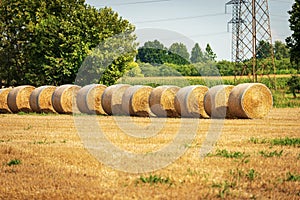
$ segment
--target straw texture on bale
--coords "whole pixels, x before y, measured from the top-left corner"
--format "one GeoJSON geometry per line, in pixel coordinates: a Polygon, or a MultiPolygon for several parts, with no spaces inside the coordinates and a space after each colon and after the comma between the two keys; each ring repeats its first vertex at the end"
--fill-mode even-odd
{"type": "Polygon", "coordinates": [[[188,117],[205,118],[209,118],[209,117],[205,111],[204,106],[204,97],[207,91],[208,91],[208,87],[200,85],[192,85],[194,86],[189,86],[181,88],[176,94],[175,99],[175,107],[178,113],[183,117],[188,117]]]}
{"type": "Polygon", "coordinates": [[[85,86],[78,91],[76,99],[78,108],[80,112],[88,114],[98,114],[102,115],[106,114],[102,107],[101,100],[102,102],[102,95],[104,91],[106,88],[106,86],[101,84],[93,84],[85,86]]]}
{"type": "Polygon", "coordinates": [[[262,118],[266,116],[272,108],[273,102],[272,94],[270,90],[264,85],[259,83],[244,83],[246,84],[241,84],[234,87],[229,97],[229,109],[232,114],[239,118],[248,118],[252,119],[257,118],[262,118]]]}
{"type": "Polygon", "coordinates": [[[228,108],[228,100],[231,90],[235,87],[231,85],[218,85],[209,89],[204,98],[204,107],[207,114],[213,118],[231,118],[233,117],[228,108]]]}
{"type": "Polygon", "coordinates": [[[126,90],[123,95],[122,100],[122,108],[125,112],[127,114],[133,116],[148,117],[153,115],[151,111],[149,103],[149,99],[151,92],[153,88],[149,86],[145,86],[137,85],[136,86],[132,86],[126,89],[126,90]]]}
{"type": "Polygon", "coordinates": [[[0,89],[0,113],[11,113],[11,112],[8,106],[7,99],[9,92],[13,89],[9,88],[2,88],[4,89],[0,89]]]}
{"type": "Polygon", "coordinates": [[[52,96],[52,104],[56,112],[60,113],[61,114],[66,114],[79,113],[79,111],[76,104],[76,96],[81,87],[76,85],[64,85],[57,87],[52,96]]]}
{"type": "Polygon", "coordinates": [[[180,116],[176,110],[175,105],[175,96],[177,92],[178,92],[180,88],[176,86],[160,86],[153,89],[150,95],[149,102],[151,110],[154,114],[160,117],[178,117],[180,116]]]}
{"type": "Polygon", "coordinates": [[[30,106],[33,112],[42,113],[55,113],[55,111],[52,104],[52,96],[56,88],[55,86],[42,86],[34,89],[32,93],[31,92],[29,103],[30,101],[30,106]]]}
{"type": "Polygon", "coordinates": [[[108,115],[122,115],[127,114],[123,111],[122,106],[122,98],[124,93],[126,89],[130,87],[130,85],[126,84],[117,84],[108,87],[104,90],[101,103],[104,110],[108,115]]]}
{"type": "Polygon", "coordinates": [[[30,96],[35,87],[29,85],[25,85],[23,86],[19,86],[12,89],[9,93],[7,99],[8,106],[10,110],[14,113],[21,112],[32,112],[29,101],[30,97],[30,96]]]}

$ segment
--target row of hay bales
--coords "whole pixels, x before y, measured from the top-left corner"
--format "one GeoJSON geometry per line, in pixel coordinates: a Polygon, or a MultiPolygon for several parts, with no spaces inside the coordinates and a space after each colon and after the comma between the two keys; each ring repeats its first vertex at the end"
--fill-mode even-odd
{"type": "Polygon", "coordinates": [[[114,85],[108,87],[100,84],[93,84],[82,87],[75,85],[63,85],[58,87],[52,86],[42,86],[37,88],[27,85],[10,88],[0,89],[0,113],[36,112],[39,113],[57,113],[62,114],[81,113],[103,115],[127,115],[145,117],[153,116],[162,117],[224,118],[262,118],[266,116],[272,107],[273,101],[271,92],[265,85],[258,83],[247,83],[235,86],[229,85],[220,85],[209,88],[201,85],[194,85],[181,88],[176,86],[161,86],[154,88],[149,86],[120,84],[114,85]]]}

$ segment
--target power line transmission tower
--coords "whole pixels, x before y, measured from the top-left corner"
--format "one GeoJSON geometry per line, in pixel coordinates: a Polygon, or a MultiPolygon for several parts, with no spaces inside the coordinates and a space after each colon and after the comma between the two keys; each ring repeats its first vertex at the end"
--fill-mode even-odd
{"type": "Polygon", "coordinates": [[[226,5],[226,10],[228,5],[232,6],[232,18],[229,22],[232,26],[232,60],[236,63],[235,76],[241,76],[247,74],[252,76],[252,81],[257,83],[257,74],[267,74],[270,79],[269,74],[274,73],[274,80],[273,84],[275,84],[275,72],[276,72],[274,60],[274,56],[270,23],[268,4],[268,0],[230,0],[226,5]],[[262,59],[267,58],[269,59],[262,59]]]}

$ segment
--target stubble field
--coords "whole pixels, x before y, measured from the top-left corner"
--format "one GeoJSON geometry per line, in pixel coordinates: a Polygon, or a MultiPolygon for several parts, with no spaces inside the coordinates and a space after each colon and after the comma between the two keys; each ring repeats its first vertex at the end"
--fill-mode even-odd
{"type": "MultiPolygon", "coordinates": [[[[144,153],[156,151],[172,142],[182,123],[197,123],[199,127],[193,142],[184,144],[186,151],[180,158],[166,167],[152,172],[135,174],[113,169],[103,164],[96,159],[86,150],[74,124],[74,117],[70,115],[62,115],[10,114],[0,115],[0,199],[217,199],[221,198],[232,199],[300,199],[300,108],[293,108],[279,109],[275,108],[265,119],[245,120],[224,120],[220,135],[211,153],[204,158],[200,158],[199,152],[205,139],[214,129],[215,123],[209,119],[156,119],[153,123],[163,124],[161,130],[154,136],[147,138],[134,138],[120,128],[116,120],[125,122],[129,120],[128,126],[133,123],[138,126],[148,127],[152,121],[148,118],[141,118],[98,116],[96,118],[108,140],[125,151],[131,151],[135,153],[144,153]]],[[[159,162],[159,158],[152,161],[159,162]]],[[[191,130],[187,129],[187,133],[191,130]]]]}

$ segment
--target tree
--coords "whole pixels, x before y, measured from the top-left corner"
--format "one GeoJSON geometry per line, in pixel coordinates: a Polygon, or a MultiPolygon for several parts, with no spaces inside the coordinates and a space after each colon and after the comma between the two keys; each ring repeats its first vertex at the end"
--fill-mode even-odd
{"type": "Polygon", "coordinates": [[[295,2],[292,7],[292,10],[289,11],[290,17],[289,22],[291,31],[293,32],[291,36],[287,37],[286,40],[287,45],[290,49],[290,56],[291,62],[296,64],[299,72],[300,58],[300,25],[299,21],[300,15],[300,0],[295,0],[295,2]]]}
{"type": "Polygon", "coordinates": [[[138,49],[138,51],[136,59],[141,62],[148,63],[149,63],[153,65],[159,65],[164,63],[166,55],[167,55],[167,48],[161,43],[157,40],[153,40],[155,41],[149,41],[145,42],[143,46],[138,49]]]}
{"type": "MultiPolygon", "coordinates": [[[[0,77],[7,86],[24,84],[41,85],[47,84],[58,85],[74,82],[78,71],[84,60],[98,44],[115,35],[126,33],[128,37],[129,46],[135,46],[134,42],[135,36],[131,34],[135,29],[128,21],[121,18],[112,9],[108,8],[97,9],[93,7],[86,5],[84,0],[24,0],[20,1],[14,0],[1,0],[0,5],[0,68],[1,72],[0,77]]],[[[128,65],[125,63],[133,61],[135,54],[133,51],[120,56],[115,62],[114,70],[121,72],[112,74],[120,77],[125,70],[122,69],[128,65]]],[[[100,78],[101,73],[97,73],[98,79],[98,83],[100,78]]],[[[100,71],[96,69],[89,69],[93,72],[100,71]]],[[[115,80],[117,77],[111,77],[110,80],[115,80]]],[[[107,76],[112,71],[107,70],[107,76]]],[[[108,52],[101,52],[102,56],[108,52]]],[[[98,65],[93,67],[96,68],[102,67],[98,65]]]]}
{"type": "Polygon", "coordinates": [[[215,61],[216,57],[217,58],[216,54],[212,51],[212,49],[209,44],[207,44],[205,50],[205,57],[204,55],[205,59],[203,60],[208,61],[215,61]]]}
{"type": "Polygon", "coordinates": [[[202,61],[204,60],[203,56],[204,56],[202,51],[198,43],[197,42],[193,48],[192,48],[190,61],[193,63],[203,62],[202,61]]]}
{"type": "Polygon", "coordinates": [[[292,93],[295,99],[297,97],[296,94],[296,90],[298,90],[299,92],[300,88],[300,76],[294,76],[296,75],[292,76],[288,81],[287,83],[289,87],[289,88],[292,93]]]}
{"type": "Polygon", "coordinates": [[[186,47],[182,44],[174,44],[170,50],[169,50],[161,43],[157,40],[153,40],[155,41],[147,41],[143,46],[138,49],[138,53],[136,59],[141,62],[148,63],[152,65],[157,66],[161,65],[165,63],[171,63],[181,65],[188,64],[189,60],[185,58],[186,57],[190,57],[188,56],[190,55],[184,55],[185,53],[186,52],[188,54],[186,47]],[[181,55],[186,56],[184,57],[181,57],[183,56],[181,55]]]}
{"type": "Polygon", "coordinates": [[[287,45],[280,41],[275,41],[274,48],[274,55],[277,60],[281,60],[285,58],[289,58],[290,54],[289,55],[289,50],[287,46],[287,45]]]}
{"type": "Polygon", "coordinates": [[[262,40],[263,41],[259,41],[259,43],[257,47],[257,51],[256,56],[258,59],[262,59],[271,57],[272,53],[272,46],[269,42],[262,40]]]}
{"type": "Polygon", "coordinates": [[[183,59],[188,60],[189,60],[189,54],[187,50],[187,47],[182,43],[173,43],[169,48],[169,52],[173,52],[171,53],[176,54],[183,58],[183,59]]]}

